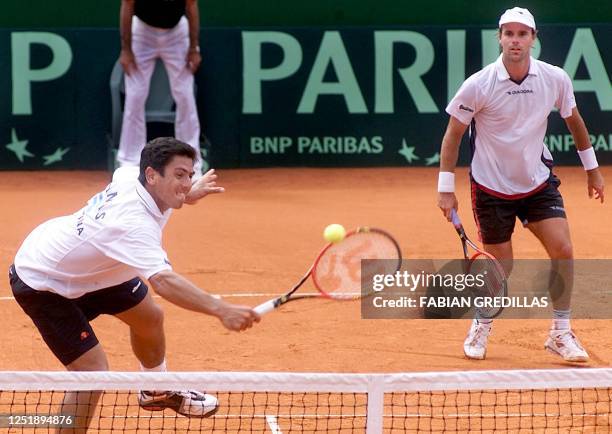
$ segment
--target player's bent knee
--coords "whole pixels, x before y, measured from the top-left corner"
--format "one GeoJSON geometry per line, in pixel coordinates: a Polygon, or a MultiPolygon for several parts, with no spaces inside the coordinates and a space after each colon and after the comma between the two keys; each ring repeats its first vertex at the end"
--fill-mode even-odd
{"type": "Polygon", "coordinates": [[[151,314],[149,319],[150,323],[151,326],[157,328],[162,328],[163,327],[164,317],[164,312],[162,308],[158,305],[154,304],[152,309],[151,310],[151,314]]]}
{"type": "Polygon", "coordinates": [[[573,259],[573,247],[571,243],[572,242],[567,242],[561,244],[555,248],[554,255],[554,259],[573,259]]]}
{"type": "Polygon", "coordinates": [[[163,329],[164,315],[163,309],[155,303],[149,303],[147,306],[145,311],[141,312],[139,320],[134,323],[130,324],[131,329],[136,333],[143,336],[151,334],[157,334],[159,330],[163,329]]]}

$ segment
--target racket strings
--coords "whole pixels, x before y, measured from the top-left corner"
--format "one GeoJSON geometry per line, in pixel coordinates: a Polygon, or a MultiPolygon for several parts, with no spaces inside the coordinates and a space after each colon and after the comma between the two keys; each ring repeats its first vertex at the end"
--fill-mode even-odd
{"type": "MultiPolygon", "coordinates": [[[[320,257],[313,270],[313,280],[320,290],[333,298],[352,299],[361,297],[362,260],[369,259],[389,260],[381,263],[376,272],[394,272],[400,267],[401,255],[395,241],[384,233],[371,231],[369,232],[358,232],[351,234],[339,243],[331,245],[320,257]]],[[[372,274],[373,270],[368,267],[368,274],[372,274]]]]}
{"type": "Polygon", "coordinates": [[[505,273],[501,264],[495,259],[484,256],[480,256],[477,260],[473,257],[469,262],[469,267],[468,267],[470,274],[481,274],[486,282],[491,284],[491,288],[488,288],[488,293],[493,296],[498,293],[499,285],[505,281],[506,279],[505,273]]]}
{"type": "Polygon", "coordinates": [[[484,285],[481,287],[476,287],[478,291],[473,295],[476,297],[486,297],[489,301],[477,309],[478,313],[485,318],[493,318],[499,314],[503,309],[499,303],[501,298],[507,296],[507,285],[505,273],[500,263],[494,259],[483,256],[476,260],[472,260],[470,266],[470,274],[475,275],[479,275],[483,277],[484,285]]]}

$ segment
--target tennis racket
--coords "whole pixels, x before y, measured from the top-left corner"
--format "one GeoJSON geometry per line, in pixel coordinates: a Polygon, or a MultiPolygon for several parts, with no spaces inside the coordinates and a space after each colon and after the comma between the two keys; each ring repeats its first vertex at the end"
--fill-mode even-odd
{"type": "Polygon", "coordinates": [[[493,303],[495,299],[507,296],[507,280],[505,272],[500,262],[491,254],[483,250],[468,238],[458,215],[454,208],[451,212],[451,220],[461,240],[464,258],[467,261],[466,274],[479,274],[483,276],[484,280],[484,284],[481,288],[473,287],[475,297],[485,297],[485,305],[480,307],[476,307],[476,311],[482,318],[491,319],[496,317],[502,312],[503,308],[499,303],[493,303]],[[470,256],[468,253],[468,247],[476,252],[470,256]]]}
{"type": "Polygon", "coordinates": [[[288,292],[281,296],[264,302],[253,309],[261,316],[277,308],[290,301],[307,298],[320,297],[337,300],[353,300],[362,297],[361,283],[363,277],[366,282],[369,276],[362,276],[361,261],[367,259],[383,259],[381,267],[375,270],[368,268],[368,274],[383,273],[394,273],[401,268],[401,252],[398,244],[390,234],[380,229],[365,227],[360,227],[348,233],[342,241],[335,243],[330,243],[323,247],[310,268],[304,275],[288,292]],[[314,294],[300,294],[296,292],[310,277],[318,293],[314,294]]]}

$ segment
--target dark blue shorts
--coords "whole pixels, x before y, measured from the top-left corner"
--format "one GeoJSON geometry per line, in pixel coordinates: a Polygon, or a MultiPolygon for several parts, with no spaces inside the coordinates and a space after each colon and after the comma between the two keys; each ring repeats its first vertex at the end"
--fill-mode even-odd
{"type": "Polygon", "coordinates": [[[474,214],[481,241],[486,244],[499,244],[510,240],[515,226],[515,222],[517,218],[525,225],[534,222],[557,217],[566,218],[563,199],[558,189],[560,181],[555,175],[551,174],[550,178],[539,190],[527,196],[514,199],[502,198],[488,192],[472,180],[472,202],[474,214]]]}
{"type": "Polygon", "coordinates": [[[98,340],[89,322],[101,314],[117,314],[125,311],[139,304],[146,296],[148,288],[140,278],[135,278],[119,285],[94,291],[75,299],[69,299],[48,291],[38,291],[28,286],[18,276],[13,265],[9,269],[9,280],[15,299],[33,321],[47,345],[58,359],[66,366],[98,344],[98,340]]]}

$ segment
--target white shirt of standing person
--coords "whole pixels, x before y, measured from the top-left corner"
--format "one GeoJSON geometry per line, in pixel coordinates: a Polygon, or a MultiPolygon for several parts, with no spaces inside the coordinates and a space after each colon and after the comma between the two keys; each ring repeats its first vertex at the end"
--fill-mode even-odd
{"type": "Polygon", "coordinates": [[[562,119],[572,115],[572,110],[576,105],[571,80],[564,70],[531,57],[528,76],[519,84],[511,80],[500,55],[497,61],[487,66],[467,79],[447,106],[446,112],[467,126],[473,121],[470,132],[474,146],[470,172],[477,183],[489,189],[509,196],[520,195],[533,191],[548,179],[551,171],[541,159],[552,160],[552,156],[544,143],[548,117],[552,110],[558,108],[562,119]]]}
{"type": "Polygon", "coordinates": [[[16,272],[27,285],[36,290],[53,292],[67,298],[76,298],[90,292],[120,284],[138,276],[147,279],[158,272],[172,268],[162,247],[162,230],[171,214],[171,210],[161,213],[152,197],[137,179],[138,167],[128,167],[115,170],[112,182],[101,192],[92,197],[84,207],[74,214],[52,219],[40,225],[30,233],[20,248],[15,259],[16,272]]]}

